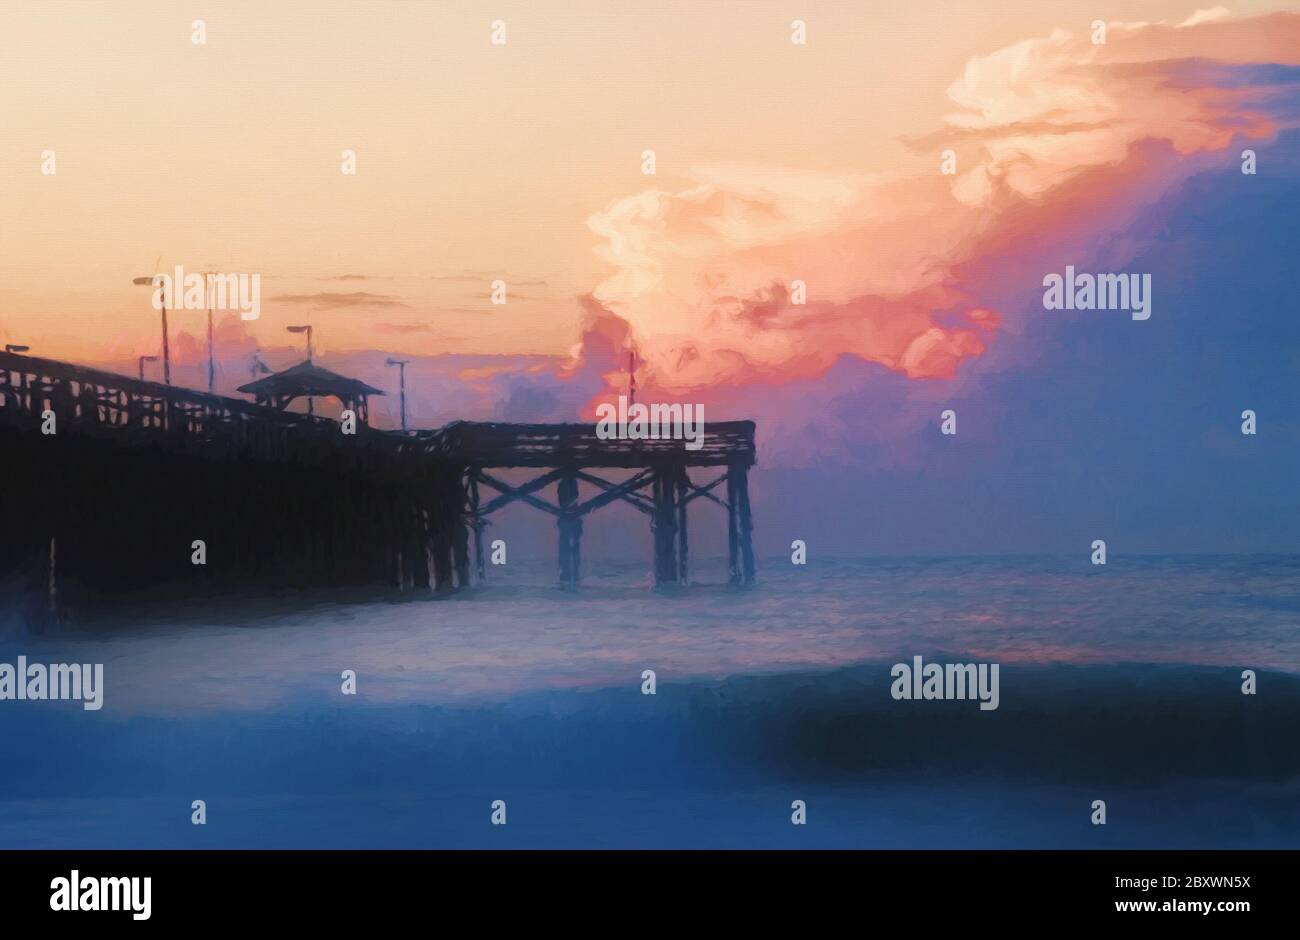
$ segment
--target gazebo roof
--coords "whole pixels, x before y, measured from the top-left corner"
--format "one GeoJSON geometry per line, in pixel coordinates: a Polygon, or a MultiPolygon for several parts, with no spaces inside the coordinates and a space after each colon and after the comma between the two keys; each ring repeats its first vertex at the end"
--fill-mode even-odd
{"type": "Polygon", "coordinates": [[[301,396],[334,397],[347,401],[370,395],[384,395],[383,391],[359,380],[343,376],[318,366],[309,361],[304,362],[239,387],[237,391],[258,396],[275,397],[294,397],[301,396]]]}

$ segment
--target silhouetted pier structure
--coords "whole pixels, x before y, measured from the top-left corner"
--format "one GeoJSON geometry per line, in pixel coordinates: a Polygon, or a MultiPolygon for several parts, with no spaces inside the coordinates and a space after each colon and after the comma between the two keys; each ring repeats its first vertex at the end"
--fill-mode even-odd
{"type": "Polygon", "coordinates": [[[686,451],[682,440],[633,441],[600,440],[590,425],[525,425],[457,422],[439,430],[405,432],[370,429],[362,409],[351,435],[337,421],[250,402],[27,355],[0,352],[0,514],[7,530],[0,542],[0,581],[20,576],[48,608],[113,596],[220,591],[377,585],[452,591],[484,575],[482,534],[489,515],[519,500],[557,517],[562,584],[576,585],[580,570],[582,520],[600,507],[621,499],[650,517],[657,583],[684,583],[688,575],[687,505],[702,497],[721,504],[729,513],[731,581],[747,584],[754,576],[747,470],[755,462],[751,421],[705,425],[701,450],[686,451]],[[509,484],[497,475],[504,468],[534,468],[546,471],[525,484],[509,484]],[[688,474],[694,468],[715,468],[720,476],[698,484],[688,474]],[[602,468],[633,471],[627,480],[613,481],[593,472],[602,468]],[[579,497],[580,482],[596,490],[585,500],[579,497]],[[194,564],[198,541],[203,543],[204,564],[194,564]],[[553,482],[557,496],[550,502],[542,493],[553,482]],[[497,494],[484,501],[483,486],[497,494]]]}
{"type": "Polygon", "coordinates": [[[709,499],[722,507],[728,515],[730,581],[736,584],[751,584],[755,572],[747,475],[755,460],[754,423],[746,421],[705,424],[699,450],[687,450],[680,439],[635,440],[599,438],[591,424],[515,424],[456,422],[436,432],[429,449],[464,464],[468,520],[474,532],[476,570],[483,577],[483,527],[490,514],[518,501],[554,516],[558,524],[560,583],[574,587],[580,578],[583,519],[595,510],[619,500],[649,516],[653,536],[655,582],[660,585],[689,583],[688,504],[699,498],[709,499]],[[547,471],[522,484],[506,483],[493,470],[529,468],[547,471]],[[612,469],[636,471],[625,480],[610,480],[591,471],[612,469]],[[692,467],[718,474],[708,482],[698,483],[689,477],[692,467]],[[557,498],[550,502],[540,494],[554,483],[557,498]],[[581,500],[579,483],[586,483],[596,492],[581,500]],[[481,487],[493,489],[497,495],[483,502],[481,487]],[[725,484],[725,500],[716,493],[725,484]]]}
{"type": "Polygon", "coordinates": [[[238,391],[254,396],[256,404],[270,407],[283,411],[295,400],[302,397],[333,397],[339,400],[344,409],[353,411],[360,422],[369,423],[369,396],[386,394],[382,391],[358,380],[339,375],[307,360],[287,369],[238,387],[238,391]]]}

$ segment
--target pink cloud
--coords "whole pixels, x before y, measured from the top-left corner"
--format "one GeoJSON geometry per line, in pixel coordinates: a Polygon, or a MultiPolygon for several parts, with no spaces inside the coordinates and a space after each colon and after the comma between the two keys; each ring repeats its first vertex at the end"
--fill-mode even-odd
{"type": "Polygon", "coordinates": [[[675,192],[647,190],[616,201],[587,221],[615,272],[593,290],[592,303],[624,320],[642,363],[637,380],[670,398],[737,384],[789,382],[824,375],[845,353],[915,380],[952,380],[996,345],[1002,332],[1017,328],[1015,311],[999,309],[987,290],[1000,265],[1037,283],[1045,248],[1093,245],[1102,232],[1124,232],[1140,209],[1218,156],[1236,139],[1267,141],[1281,128],[1278,119],[1251,104],[1255,89],[1221,87],[1212,80],[1196,82],[1185,63],[1206,58],[1231,63],[1292,63],[1300,59],[1300,16],[1287,13],[1239,20],[1213,10],[1174,24],[1109,24],[1105,45],[1094,45],[1088,31],[1058,31],[970,60],[947,92],[957,108],[923,144],[935,154],[934,173],[908,176],[855,170],[841,174],[806,174],[771,168],[717,166],[698,169],[694,186],[675,192]],[[940,175],[939,153],[950,146],[957,153],[957,175],[940,175]],[[798,281],[806,284],[806,303],[795,303],[798,281]],[[1032,266],[1017,266],[1017,250],[1032,266]]]}

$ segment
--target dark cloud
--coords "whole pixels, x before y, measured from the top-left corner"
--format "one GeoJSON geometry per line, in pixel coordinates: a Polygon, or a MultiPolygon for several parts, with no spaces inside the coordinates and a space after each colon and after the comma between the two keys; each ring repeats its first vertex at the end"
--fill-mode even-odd
{"type": "Polygon", "coordinates": [[[378,323],[374,325],[375,332],[390,334],[410,334],[432,332],[434,328],[430,323],[412,323],[408,324],[394,323],[378,323]]]}
{"type": "Polygon", "coordinates": [[[337,309],[357,307],[407,307],[408,305],[392,296],[361,292],[344,293],[328,292],[320,292],[312,294],[283,294],[274,296],[269,299],[275,302],[297,304],[308,304],[331,309],[337,309]]]}
{"type": "Polygon", "coordinates": [[[528,287],[547,286],[547,280],[528,278],[518,278],[502,272],[469,272],[453,275],[434,275],[429,278],[434,281],[468,283],[482,283],[500,279],[506,282],[507,286],[521,286],[528,287]]]}

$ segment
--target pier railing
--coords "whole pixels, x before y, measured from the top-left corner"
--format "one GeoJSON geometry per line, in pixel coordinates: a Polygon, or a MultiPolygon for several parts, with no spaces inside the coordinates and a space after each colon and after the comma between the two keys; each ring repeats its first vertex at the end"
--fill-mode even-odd
{"type": "MultiPolygon", "coordinates": [[[[40,425],[52,414],[55,433],[61,433],[69,423],[83,433],[159,436],[180,439],[209,450],[214,448],[275,459],[286,456],[290,448],[315,444],[335,448],[342,443],[339,423],[328,418],[280,410],[234,398],[130,377],[90,367],[0,351],[0,421],[40,425]]],[[[389,434],[360,425],[350,446],[397,455],[415,449],[389,434]]]]}

